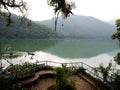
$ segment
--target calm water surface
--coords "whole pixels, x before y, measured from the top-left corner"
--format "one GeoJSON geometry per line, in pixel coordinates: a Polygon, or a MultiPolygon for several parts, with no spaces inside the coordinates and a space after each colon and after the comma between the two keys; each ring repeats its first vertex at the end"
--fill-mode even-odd
{"type": "Polygon", "coordinates": [[[48,40],[34,39],[9,39],[11,40],[5,39],[1,39],[3,40],[0,40],[2,43],[2,48],[4,49],[6,47],[11,47],[11,51],[29,52],[40,51],[42,51],[53,54],[60,57],[67,58],[87,58],[92,57],[105,53],[112,55],[116,55],[114,54],[119,51],[119,49],[118,42],[113,40],[103,39],[67,39],[63,40],[59,39],[48,40]]]}

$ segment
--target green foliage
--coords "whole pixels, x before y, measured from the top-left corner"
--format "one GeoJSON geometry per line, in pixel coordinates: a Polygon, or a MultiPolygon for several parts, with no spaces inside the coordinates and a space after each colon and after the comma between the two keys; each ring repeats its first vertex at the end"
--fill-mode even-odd
{"type": "Polygon", "coordinates": [[[118,39],[120,42],[120,19],[117,19],[116,22],[116,26],[117,32],[112,35],[113,40],[114,39],[118,39]]]}
{"type": "Polygon", "coordinates": [[[111,83],[110,83],[113,89],[114,90],[120,90],[120,71],[118,70],[117,72],[113,73],[111,77],[112,77],[112,79],[111,83]]]}
{"type": "Polygon", "coordinates": [[[25,77],[31,75],[35,72],[35,69],[33,68],[35,68],[33,64],[27,63],[22,64],[24,65],[20,65],[18,66],[18,70],[17,74],[18,72],[18,77],[25,77]]]}
{"type": "Polygon", "coordinates": [[[107,81],[107,78],[109,74],[109,72],[112,66],[112,63],[108,63],[110,64],[106,67],[103,66],[103,64],[100,64],[99,68],[98,68],[102,74],[104,82],[105,81],[107,81]]]}
{"type": "Polygon", "coordinates": [[[28,8],[27,7],[26,2],[23,1],[25,0],[0,0],[0,19],[1,17],[1,16],[5,18],[6,18],[7,24],[8,25],[10,25],[12,23],[11,19],[11,15],[12,15],[9,9],[11,8],[12,9],[18,9],[23,15],[25,17],[27,13],[28,8]]]}
{"type": "Polygon", "coordinates": [[[56,73],[57,86],[55,90],[76,90],[75,86],[75,82],[73,78],[69,76],[73,75],[74,71],[75,72],[73,68],[71,67],[67,68],[69,67],[64,66],[62,67],[58,67],[55,69],[56,73]]]}
{"type": "Polygon", "coordinates": [[[80,67],[77,69],[77,73],[84,74],[86,69],[82,67],[80,67]]]}
{"type": "MultiPolygon", "coordinates": [[[[119,40],[120,43],[120,19],[117,19],[116,22],[116,26],[117,32],[112,35],[112,38],[115,39],[119,40]]],[[[120,54],[119,52],[115,58],[115,60],[119,65],[120,63],[120,54]]]]}
{"type": "Polygon", "coordinates": [[[68,18],[66,17],[70,16],[70,14],[73,14],[71,10],[74,8],[75,8],[75,6],[74,2],[70,1],[72,2],[70,2],[66,0],[48,0],[48,5],[52,6],[53,8],[54,6],[55,16],[55,30],[56,32],[56,28],[59,14],[61,13],[63,17],[64,18],[68,18]]]}
{"type": "Polygon", "coordinates": [[[117,31],[120,31],[120,19],[117,19],[116,22],[117,31]]]}
{"type": "Polygon", "coordinates": [[[68,17],[70,13],[72,14],[71,10],[74,8],[75,8],[75,6],[74,2],[70,1],[72,2],[70,2],[66,0],[48,0],[48,5],[55,7],[54,8],[55,14],[59,13],[60,12],[61,12],[64,18],[68,17]]]}
{"type": "Polygon", "coordinates": [[[120,90],[120,75],[116,75],[115,80],[114,82],[113,80],[113,84],[114,90],[120,90]]]}
{"type": "Polygon", "coordinates": [[[115,56],[114,60],[120,65],[120,52],[116,55],[118,56],[115,56]]]}
{"type": "Polygon", "coordinates": [[[118,31],[112,35],[113,40],[114,39],[118,39],[120,42],[120,31],[118,31]]]}
{"type": "MultiPolygon", "coordinates": [[[[4,19],[0,19],[0,27],[1,25],[0,30],[0,38],[14,39],[18,38],[16,39],[24,39],[22,38],[26,39],[24,38],[29,39],[34,39],[32,38],[39,39],[44,39],[48,38],[46,39],[51,38],[49,39],[54,38],[60,37],[59,36],[59,34],[53,30],[52,30],[44,25],[40,24],[36,23],[38,22],[31,21],[31,25],[30,25],[26,27],[22,24],[19,22],[21,22],[18,16],[17,15],[13,15],[12,18],[15,18],[12,20],[16,22],[14,24],[14,22],[8,27],[6,27],[4,19]]],[[[26,21],[29,20],[28,18],[26,21]]]]}
{"type": "Polygon", "coordinates": [[[18,78],[22,78],[26,77],[31,76],[33,75],[35,71],[38,71],[44,68],[44,65],[43,64],[39,64],[35,63],[36,64],[25,62],[27,63],[25,63],[22,65],[10,65],[6,70],[11,73],[13,73],[17,75],[16,77],[18,78]]]}

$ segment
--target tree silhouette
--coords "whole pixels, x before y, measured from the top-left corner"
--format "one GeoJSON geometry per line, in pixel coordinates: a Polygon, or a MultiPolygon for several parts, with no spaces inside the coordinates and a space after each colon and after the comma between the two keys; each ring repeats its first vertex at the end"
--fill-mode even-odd
{"type": "MultiPolygon", "coordinates": [[[[119,40],[120,43],[120,19],[117,19],[116,22],[116,26],[117,32],[112,35],[112,38],[115,39],[119,40]]],[[[116,60],[119,65],[120,63],[120,51],[115,58],[115,62],[116,60]]]]}
{"type": "Polygon", "coordinates": [[[48,0],[48,5],[52,6],[53,8],[54,6],[55,20],[55,32],[57,28],[57,23],[59,14],[61,13],[63,17],[64,18],[66,18],[71,15],[70,14],[74,15],[73,14],[71,10],[74,8],[75,8],[75,3],[71,1],[63,0],[48,0]]]}
{"type": "MultiPolygon", "coordinates": [[[[19,9],[20,12],[25,16],[26,13],[28,9],[27,7],[27,3],[25,2],[23,1],[25,0],[0,0],[0,17],[1,15],[7,17],[7,19],[6,19],[8,23],[7,25],[9,25],[11,22],[11,13],[9,9],[9,8],[18,9],[19,9]],[[5,13],[6,11],[7,13],[8,14],[5,13]]],[[[66,0],[48,0],[47,2],[49,3],[47,4],[53,7],[54,7],[55,17],[55,30],[56,32],[57,25],[58,17],[60,13],[62,14],[63,18],[67,18],[67,17],[71,15],[69,14],[73,14],[71,10],[74,8],[75,8],[75,3],[69,0],[70,1],[66,0]]],[[[23,18],[23,22],[24,21],[27,19],[23,18]]]]}
{"type": "Polygon", "coordinates": [[[26,6],[27,3],[22,0],[0,0],[0,16],[2,16],[6,17],[7,23],[8,26],[11,22],[11,15],[10,8],[14,9],[18,9],[23,15],[24,17],[26,15],[27,9],[27,4],[26,6]]]}
{"type": "Polygon", "coordinates": [[[120,42],[120,19],[117,19],[116,22],[116,26],[117,32],[112,35],[113,40],[114,39],[118,39],[120,42]]]}

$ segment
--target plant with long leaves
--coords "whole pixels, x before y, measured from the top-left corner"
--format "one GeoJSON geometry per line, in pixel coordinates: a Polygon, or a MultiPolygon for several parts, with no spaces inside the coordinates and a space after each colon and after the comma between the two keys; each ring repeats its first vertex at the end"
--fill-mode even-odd
{"type": "Polygon", "coordinates": [[[109,74],[109,72],[112,66],[112,63],[109,63],[108,66],[104,67],[103,64],[100,64],[99,68],[98,68],[100,71],[103,77],[103,80],[106,81],[107,81],[107,78],[109,74]]]}
{"type": "Polygon", "coordinates": [[[55,69],[56,73],[57,86],[55,90],[76,90],[75,83],[75,81],[71,76],[75,73],[76,69],[77,68],[64,66],[62,67],[58,67],[55,69]]]}

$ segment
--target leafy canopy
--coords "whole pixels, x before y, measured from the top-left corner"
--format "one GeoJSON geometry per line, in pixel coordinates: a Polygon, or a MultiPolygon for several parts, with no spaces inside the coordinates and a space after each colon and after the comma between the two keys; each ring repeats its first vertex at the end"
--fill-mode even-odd
{"type": "Polygon", "coordinates": [[[26,16],[27,12],[28,9],[26,4],[28,4],[22,0],[0,0],[0,16],[2,16],[6,17],[7,23],[9,24],[7,24],[8,26],[11,22],[11,15],[10,8],[14,9],[18,9],[23,15],[24,16],[26,16]]]}
{"type": "Polygon", "coordinates": [[[48,5],[49,5],[53,7],[54,7],[55,19],[55,30],[56,32],[56,28],[59,14],[60,14],[60,12],[64,19],[65,18],[66,18],[70,16],[71,13],[73,16],[72,9],[76,8],[75,7],[75,3],[71,1],[65,0],[48,0],[48,5]]]}
{"type": "MultiPolygon", "coordinates": [[[[120,43],[120,19],[117,19],[116,22],[116,26],[117,32],[112,35],[112,38],[115,39],[119,40],[120,43]]],[[[120,63],[120,52],[119,52],[114,59],[115,59],[115,60],[119,65],[120,63]]]]}
{"type": "Polygon", "coordinates": [[[120,42],[120,19],[117,19],[116,22],[116,26],[117,32],[112,35],[113,40],[114,39],[118,39],[120,42]]]}
{"type": "MultiPolygon", "coordinates": [[[[8,26],[11,22],[11,13],[9,9],[12,8],[13,9],[17,9],[25,16],[28,9],[26,4],[28,3],[24,2],[24,0],[0,0],[0,16],[3,15],[1,16],[5,16],[8,23],[8,26]],[[6,13],[7,11],[7,15],[6,13]]],[[[59,14],[61,13],[63,17],[64,18],[68,18],[66,17],[70,16],[70,14],[73,14],[71,10],[74,8],[75,8],[75,3],[69,0],[70,1],[66,0],[48,0],[47,2],[49,3],[47,4],[53,7],[54,7],[55,17],[55,32],[56,30],[57,22],[59,14]]],[[[26,19],[23,19],[23,21],[26,21],[26,19]]]]}

